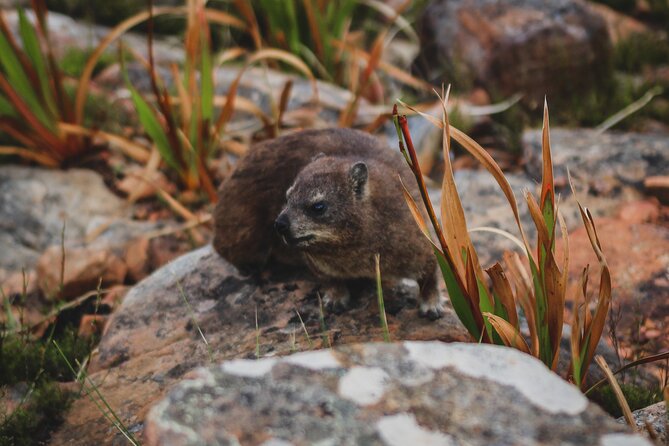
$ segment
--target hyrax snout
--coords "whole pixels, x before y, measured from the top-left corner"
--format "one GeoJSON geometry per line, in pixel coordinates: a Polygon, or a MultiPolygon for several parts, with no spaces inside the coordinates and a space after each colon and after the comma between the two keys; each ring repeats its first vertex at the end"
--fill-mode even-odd
{"type": "Polygon", "coordinates": [[[302,132],[254,146],[221,187],[215,217],[216,232],[213,245],[219,253],[238,267],[261,266],[271,259],[279,262],[305,265],[321,282],[322,293],[327,306],[336,309],[347,306],[350,295],[347,284],[350,280],[375,278],[375,254],[379,254],[384,287],[392,287],[404,278],[416,281],[420,289],[421,313],[432,318],[440,317],[443,311],[436,280],[436,262],[430,245],[414,222],[403,196],[399,178],[417,195],[411,174],[400,155],[381,145],[375,138],[358,131],[342,129],[328,129],[302,132]]]}

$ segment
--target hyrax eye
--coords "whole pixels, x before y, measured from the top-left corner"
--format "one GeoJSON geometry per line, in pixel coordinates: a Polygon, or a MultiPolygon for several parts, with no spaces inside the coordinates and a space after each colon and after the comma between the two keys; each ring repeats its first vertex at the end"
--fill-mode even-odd
{"type": "Polygon", "coordinates": [[[326,202],[321,201],[313,203],[309,206],[309,210],[311,214],[318,215],[322,215],[325,211],[327,208],[326,202]]]}

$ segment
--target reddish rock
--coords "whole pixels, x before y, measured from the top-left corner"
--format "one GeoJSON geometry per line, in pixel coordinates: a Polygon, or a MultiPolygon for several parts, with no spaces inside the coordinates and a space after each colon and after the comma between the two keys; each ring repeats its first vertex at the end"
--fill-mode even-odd
{"type": "Polygon", "coordinates": [[[121,285],[117,285],[109,288],[109,290],[104,296],[101,300],[101,305],[107,306],[112,312],[123,300],[123,299],[129,290],[129,287],[121,285]]]}
{"type": "Polygon", "coordinates": [[[108,315],[84,315],[81,320],[78,331],[78,335],[85,337],[90,337],[96,334],[101,334],[104,330],[104,328],[108,319],[108,315]]]}
{"type": "Polygon", "coordinates": [[[618,215],[621,220],[630,224],[637,224],[656,221],[660,214],[660,206],[656,199],[648,199],[646,200],[634,201],[623,204],[619,210],[618,215]]]}
{"type": "Polygon", "coordinates": [[[66,249],[62,289],[60,289],[61,283],[62,256],[61,247],[57,246],[52,246],[45,251],[38,261],[37,266],[37,282],[44,295],[48,298],[71,299],[96,288],[101,278],[103,287],[124,283],[128,269],[127,265],[109,249],[91,247],[66,249]]]}
{"type": "Polygon", "coordinates": [[[531,105],[540,105],[545,95],[554,100],[566,100],[597,87],[608,74],[611,46],[605,21],[590,9],[587,3],[579,0],[517,0],[501,2],[496,0],[437,0],[429,3],[424,12],[419,26],[422,42],[418,69],[436,82],[448,81],[458,85],[484,86],[491,94],[507,96],[520,92],[524,94],[523,101],[531,105]]]}
{"type": "Polygon", "coordinates": [[[601,3],[591,2],[589,7],[598,14],[606,23],[607,29],[611,40],[614,45],[620,41],[626,39],[635,34],[642,34],[650,31],[649,27],[643,23],[631,17],[614,10],[608,6],[601,3]]]}
{"type": "Polygon", "coordinates": [[[150,240],[144,237],[140,237],[127,243],[124,255],[123,257],[128,269],[128,276],[134,283],[139,281],[148,275],[150,266],[149,251],[150,240]]]}
{"type": "Polygon", "coordinates": [[[644,180],[644,185],[646,192],[656,197],[664,204],[669,204],[669,176],[650,176],[644,180]]]}
{"type": "MultiPolygon", "coordinates": [[[[669,284],[664,280],[669,273],[669,228],[643,223],[630,223],[619,219],[597,218],[595,222],[605,257],[610,268],[613,286],[612,318],[621,318],[615,323],[617,337],[628,360],[669,349],[669,284]],[[653,321],[643,331],[644,321],[653,321]]],[[[589,263],[591,275],[589,280],[591,292],[596,292],[599,282],[599,270],[597,261],[591,247],[585,230],[581,228],[570,234],[570,274],[573,279],[579,277],[584,266],[589,263]]]]}

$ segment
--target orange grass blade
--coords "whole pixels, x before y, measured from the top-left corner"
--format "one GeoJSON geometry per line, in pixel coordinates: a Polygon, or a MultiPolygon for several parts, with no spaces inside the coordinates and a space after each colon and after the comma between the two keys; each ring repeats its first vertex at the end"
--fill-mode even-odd
{"type": "Polygon", "coordinates": [[[527,354],[531,354],[530,348],[527,344],[522,335],[515,327],[501,317],[485,311],[483,314],[498,334],[506,346],[515,348],[527,354]]]}
{"type": "Polygon", "coordinates": [[[509,280],[504,271],[499,263],[495,263],[492,267],[488,268],[486,271],[491,280],[495,297],[498,298],[507,315],[509,324],[517,329],[519,328],[519,322],[514,295],[509,280]]]}
{"type": "MultiPolygon", "coordinates": [[[[149,19],[151,15],[154,17],[165,15],[184,15],[188,13],[188,6],[181,6],[177,7],[161,7],[153,8],[153,13],[151,14],[147,9],[126,19],[110,30],[94,50],[85,65],[80,78],[75,98],[75,109],[74,122],[78,124],[82,123],[84,106],[87,94],[94,69],[99,59],[104,53],[108,46],[133,27],[149,19]]],[[[246,25],[240,20],[230,15],[223,12],[210,9],[205,9],[205,16],[212,22],[233,27],[240,29],[245,29],[246,25]]]]}
{"type": "Polygon", "coordinates": [[[311,71],[306,64],[297,57],[285,51],[277,49],[264,49],[255,52],[249,57],[230,86],[227,94],[228,100],[223,108],[215,126],[215,135],[220,134],[226,124],[231,117],[238,88],[244,73],[248,67],[257,62],[262,60],[271,59],[279,60],[288,64],[304,74],[311,82],[313,90],[312,102],[318,103],[318,90],[316,80],[311,71]]]}

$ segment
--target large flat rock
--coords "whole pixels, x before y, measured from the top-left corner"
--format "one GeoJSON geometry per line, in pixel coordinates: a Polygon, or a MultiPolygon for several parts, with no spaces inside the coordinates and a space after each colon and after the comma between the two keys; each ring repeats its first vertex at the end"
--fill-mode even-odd
{"type": "Polygon", "coordinates": [[[148,415],[146,428],[148,445],[306,445],[321,444],[344,445],[602,445],[651,445],[605,414],[583,396],[577,388],[565,382],[536,359],[512,349],[488,345],[430,342],[405,342],[398,344],[368,344],[296,354],[280,359],[234,360],[198,370],[172,390],[148,415]]]}

